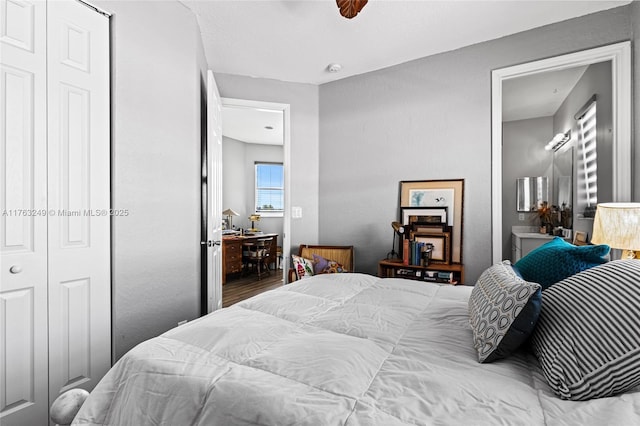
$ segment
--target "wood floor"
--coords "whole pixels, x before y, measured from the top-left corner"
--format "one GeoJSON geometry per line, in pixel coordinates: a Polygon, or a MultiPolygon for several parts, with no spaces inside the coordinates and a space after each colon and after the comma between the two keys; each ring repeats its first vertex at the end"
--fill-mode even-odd
{"type": "Polygon", "coordinates": [[[270,276],[264,276],[258,281],[256,275],[238,278],[228,279],[223,287],[223,307],[227,307],[253,296],[268,290],[274,289],[283,285],[282,270],[271,271],[270,276]]]}

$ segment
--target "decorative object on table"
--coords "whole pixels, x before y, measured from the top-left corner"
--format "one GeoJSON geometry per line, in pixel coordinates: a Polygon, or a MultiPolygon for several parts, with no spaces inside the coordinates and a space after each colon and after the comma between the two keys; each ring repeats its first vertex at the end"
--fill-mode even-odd
{"type": "Polygon", "coordinates": [[[239,216],[239,214],[232,209],[228,208],[221,213],[226,216],[227,220],[227,229],[233,229],[232,218],[234,216],[239,216]]]}
{"type": "Polygon", "coordinates": [[[451,229],[451,262],[456,263],[462,263],[463,207],[464,185],[464,179],[457,179],[453,180],[435,180],[413,181],[400,181],[400,202],[401,214],[404,214],[404,209],[410,207],[421,207],[426,209],[435,208],[446,208],[446,223],[451,229]]]}
{"type": "Polygon", "coordinates": [[[417,250],[416,258],[414,262],[409,264],[419,264],[422,259],[422,252],[430,248],[430,254],[429,258],[430,262],[435,263],[450,264],[450,232],[444,232],[439,234],[425,234],[419,233],[413,234],[413,243],[418,245],[417,250]]]}
{"type": "Polygon", "coordinates": [[[590,241],[594,244],[606,244],[613,248],[622,250],[622,259],[640,259],[640,203],[601,203],[596,206],[592,237],[590,241]]]}
{"type": "Polygon", "coordinates": [[[582,245],[586,245],[588,244],[586,232],[578,231],[576,231],[574,235],[573,242],[573,244],[578,246],[582,245]]]}
{"type": "Polygon", "coordinates": [[[404,227],[400,222],[392,221],[391,225],[393,230],[393,238],[392,249],[387,255],[386,259],[394,259],[400,257],[400,253],[396,251],[396,242],[397,236],[399,236],[401,243],[406,233],[405,225],[404,227]]]}
{"type": "Polygon", "coordinates": [[[261,221],[260,220],[260,215],[256,214],[252,214],[254,215],[250,215],[248,219],[251,221],[251,229],[247,230],[250,232],[258,232],[258,230],[255,226],[255,222],[261,221]]]}
{"type": "Polygon", "coordinates": [[[555,206],[549,205],[548,201],[543,201],[539,207],[538,206],[537,212],[540,222],[540,233],[552,235],[555,227],[560,225],[560,219],[559,212],[555,206]]]}
{"type": "Polygon", "coordinates": [[[434,247],[432,243],[426,243],[425,247],[421,250],[421,261],[420,266],[426,267],[430,264],[434,247]]]}

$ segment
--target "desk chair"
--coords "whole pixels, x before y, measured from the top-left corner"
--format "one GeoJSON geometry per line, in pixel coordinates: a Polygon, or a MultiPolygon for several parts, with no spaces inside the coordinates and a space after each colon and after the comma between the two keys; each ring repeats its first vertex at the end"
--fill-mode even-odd
{"type": "Polygon", "coordinates": [[[270,259],[271,245],[273,242],[273,237],[269,238],[259,239],[253,242],[247,242],[243,243],[243,258],[245,266],[245,270],[247,273],[252,269],[256,269],[259,281],[262,275],[269,275],[270,273],[269,265],[270,259]]]}

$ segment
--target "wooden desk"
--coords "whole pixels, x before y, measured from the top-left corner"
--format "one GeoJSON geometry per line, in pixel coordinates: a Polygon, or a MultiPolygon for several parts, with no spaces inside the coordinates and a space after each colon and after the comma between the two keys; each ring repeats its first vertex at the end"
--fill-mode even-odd
{"type": "Polygon", "coordinates": [[[242,246],[244,242],[253,241],[260,239],[273,237],[270,253],[271,263],[277,262],[277,240],[278,234],[258,234],[260,235],[232,236],[223,236],[222,253],[222,283],[225,284],[227,279],[227,275],[238,273],[242,272],[242,246]]]}

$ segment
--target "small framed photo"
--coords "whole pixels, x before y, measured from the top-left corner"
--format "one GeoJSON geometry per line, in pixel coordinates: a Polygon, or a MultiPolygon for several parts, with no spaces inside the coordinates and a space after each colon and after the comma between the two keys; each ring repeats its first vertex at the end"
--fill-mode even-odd
{"type": "Polygon", "coordinates": [[[422,242],[433,245],[430,261],[433,263],[450,264],[450,232],[445,232],[441,234],[414,234],[414,241],[418,242],[422,242]]]}
{"type": "Polygon", "coordinates": [[[573,244],[576,245],[586,245],[588,244],[587,240],[587,236],[586,232],[577,231],[574,233],[573,244]]]}
{"type": "Polygon", "coordinates": [[[447,222],[447,207],[401,207],[402,223],[404,225],[411,225],[414,223],[434,223],[438,224],[447,222]]]}

